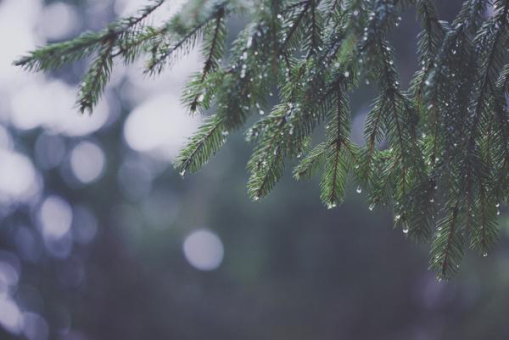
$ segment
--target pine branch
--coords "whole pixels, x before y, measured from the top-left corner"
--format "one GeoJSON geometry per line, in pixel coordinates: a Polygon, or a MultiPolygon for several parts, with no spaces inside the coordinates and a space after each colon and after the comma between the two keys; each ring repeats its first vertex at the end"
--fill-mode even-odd
{"type": "Polygon", "coordinates": [[[196,111],[203,99],[202,87],[208,75],[218,69],[219,65],[219,60],[223,54],[226,35],[226,29],[224,19],[225,12],[222,8],[217,16],[214,30],[212,34],[207,37],[204,47],[204,53],[206,57],[203,69],[199,78],[198,82],[192,82],[192,87],[187,89],[191,93],[195,92],[192,100],[188,105],[191,111],[192,112],[196,111]]]}
{"type": "Polygon", "coordinates": [[[60,43],[52,44],[36,50],[14,62],[14,66],[20,66],[28,70],[35,71],[45,71],[61,67],[65,64],[71,63],[89,56],[102,46],[108,43],[122,41],[126,36],[131,35],[144,20],[164,3],[164,0],[155,0],[152,4],[147,6],[141,10],[137,16],[121,19],[109,25],[107,29],[97,32],[87,32],[72,40],[60,43]]]}
{"type": "Polygon", "coordinates": [[[307,178],[311,178],[316,171],[322,167],[325,161],[326,152],[329,146],[325,143],[320,143],[310,151],[294,169],[293,173],[296,180],[307,178]]]}
{"type": "Polygon", "coordinates": [[[208,117],[195,134],[190,140],[188,144],[180,153],[177,157],[174,163],[175,170],[178,170],[182,177],[188,171],[194,173],[203,167],[209,160],[222,146],[225,143],[228,132],[225,128],[222,119],[216,115],[208,117]]]}
{"type": "Polygon", "coordinates": [[[448,279],[459,271],[459,267],[464,253],[463,250],[463,238],[461,229],[461,225],[459,209],[459,203],[449,203],[447,215],[439,221],[435,240],[432,245],[431,254],[431,268],[437,271],[439,279],[448,279]]]}
{"type": "Polygon", "coordinates": [[[441,278],[448,279],[458,271],[466,246],[484,255],[492,249],[498,237],[497,220],[499,205],[509,203],[509,111],[506,98],[509,91],[509,2],[505,0],[466,0],[451,25],[441,21],[432,0],[262,0],[256,7],[229,0],[197,0],[186,3],[182,10],[158,28],[148,24],[146,18],[162,4],[161,0],[152,2],[133,17],[116,21],[103,31],[83,34],[72,40],[40,48],[14,63],[29,70],[46,71],[86,57],[95,56],[80,88],[78,107],[81,111],[92,110],[105,88],[116,57],[128,64],[143,56],[149,57],[145,72],[156,75],[169,67],[202,41],[203,67],[187,84],[182,101],[192,111],[212,111],[175,160],[175,168],[182,174],[198,171],[225,144],[227,135],[251,122],[246,139],[255,142],[255,149],[248,163],[249,172],[248,193],[255,201],[269,194],[283,175],[287,160],[299,159],[292,175],[297,179],[308,178],[320,171],[321,199],[329,209],[343,202],[348,178],[351,172],[358,186],[367,190],[371,209],[378,204],[393,208],[395,224],[411,239],[431,241],[431,266],[441,278]],[[420,68],[413,77],[409,91],[400,87],[394,52],[387,39],[409,6],[415,6],[422,31],[418,37],[418,57],[420,68]],[[362,81],[376,83],[379,92],[367,117],[364,128],[366,144],[360,148],[349,139],[351,126],[348,97],[362,81]],[[231,15],[245,18],[246,24],[229,44],[227,20],[231,15]],[[327,125],[314,148],[315,129],[322,124],[327,125]],[[494,7],[493,17],[485,17],[488,4],[494,7]]]}
{"type": "Polygon", "coordinates": [[[326,161],[324,173],[322,177],[321,188],[322,190],[321,199],[330,209],[342,203],[344,199],[347,178],[353,163],[349,150],[349,134],[350,128],[348,103],[342,88],[338,86],[335,96],[335,109],[331,113],[327,127],[327,136],[328,150],[326,154],[326,161]]]}
{"type": "Polygon", "coordinates": [[[151,51],[152,55],[147,64],[145,72],[152,75],[161,73],[166,66],[170,65],[179,58],[189,53],[196,45],[203,31],[209,23],[225,12],[223,6],[218,6],[218,8],[214,11],[205,19],[188,29],[181,27],[180,18],[175,18],[172,22],[172,26],[176,26],[171,30],[178,32],[184,30],[184,33],[180,33],[177,37],[170,37],[168,42],[166,38],[154,44],[151,51]]]}
{"type": "Polygon", "coordinates": [[[107,83],[112,69],[113,63],[112,51],[114,47],[115,40],[111,39],[110,41],[106,41],[100,50],[98,56],[85,76],[83,81],[80,86],[78,102],[77,103],[79,110],[83,113],[86,111],[92,112],[93,108],[96,104],[102,94],[107,83]]]}

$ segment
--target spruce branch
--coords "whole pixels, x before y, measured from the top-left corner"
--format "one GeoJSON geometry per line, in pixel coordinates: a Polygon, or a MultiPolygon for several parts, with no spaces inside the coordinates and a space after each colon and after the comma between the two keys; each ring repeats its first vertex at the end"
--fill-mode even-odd
{"type": "Polygon", "coordinates": [[[203,83],[204,83],[208,75],[218,69],[220,60],[223,54],[226,35],[226,28],[224,18],[225,12],[223,7],[218,13],[213,32],[207,36],[203,49],[205,57],[205,61],[203,69],[201,73],[198,77],[198,81],[190,82],[191,87],[187,91],[193,96],[191,101],[188,105],[191,112],[195,111],[203,100],[204,95],[202,92],[203,83]]]}
{"type": "Polygon", "coordinates": [[[222,18],[225,14],[225,9],[226,3],[221,3],[216,5],[206,16],[192,25],[185,24],[181,21],[184,19],[179,16],[174,17],[170,22],[166,30],[173,33],[169,36],[163,36],[160,40],[155,42],[150,48],[151,56],[147,63],[145,72],[152,75],[161,73],[166,66],[171,65],[180,58],[186,55],[195,47],[203,33],[210,23],[220,17],[222,18]]]}
{"type": "Polygon", "coordinates": [[[187,171],[194,173],[203,167],[214,154],[218,152],[221,147],[225,143],[228,132],[224,127],[222,119],[216,115],[214,115],[207,118],[195,134],[190,140],[188,144],[179,154],[174,162],[174,166],[179,172],[181,176],[184,176],[187,171]]]}
{"type": "Polygon", "coordinates": [[[105,42],[104,45],[100,49],[98,56],[85,76],[79,90],[79,96],[77,104],[79,109],[83,114],[86,111],[92,112],[93,107],[95,106],[101,95],[109,79],[113,63],[112,51],[114,47],[115,40],[112,39],[105,42]]]}
{"type": "Polygon", "coordinates": [[[350,175],[355,184],[369,192],[370,210],[377,204],[393,208],[395,224],[410,238],[431,243],[430,267],[437,271],[439,278],[448,279],[458,272],[466,247],[485,255],[491,251],[498,237],[497,218],[500,204],[509,204],[509,110],[506,98],[509,91],[509,0],[465,0],[456,18],[450,23],[441,21],[433,0],[263,0],[251,7],[233,0],[192,0],[159,27],[148,24],[146,20],[164,1],[152,1],[135,16],[118,20],[99,32],[87,32],[72,40],[42,47],[14,63],[28,70],[47,71],[87,57],[94,57],[79,89],[78,107],[80,111],[93,110],[107,83],[116,58],[128,64],[142,57],[148,58],[145,73],[158,74],[166,70],[200,43],[203,60],[201,71],[191,77],[181,100],[191,110],[208,115],[175,160],[175,168],[182,174],[198,171],[225,143],[228,135],[253,121],[245,137],[256,145],[248,164],[248,195],[255,200],[265,197],[282,177],[289,161],[298,160],[292,175],[299,180],[320,174],[321,200],[329,209],[343,202],[350,175]],[[417,52],[419,67],[408,90],[399,84],[395,53],[388,38],[410,6],[415,8],[422,30],[418,37],[417,52]],[[378,93],[364,124],[365,145],[358,146],[350,140],[351,122],[348,98],[363,82],[377,84],[378,93]],[[231,16],[242,16],[247,22],[237,35],[229,26],[231,16]],[[493,16],[485,17],[489,4],[493,9],[493,16]],[[319,136],[316,128],[323,124],[326,130],[319,136]]]}
{"type": "Polygon", "coordinates": [[[52,44],[38,49],[14,62],[14,65],[19,66],[32,71],[45,71],[61,67],[65,64],[71,63],[89,56],[102,46],[111,42],[117,43],[122,41],[135,33],[138,27],[145,19],[162,5],[165,0],[152,0],[153,4],[148,5],[139,11],[138,15],[132,17],[124,18],[110,24],[107,29],[97,32],[87,32],[74,39],[65,42],[52,44]]]}

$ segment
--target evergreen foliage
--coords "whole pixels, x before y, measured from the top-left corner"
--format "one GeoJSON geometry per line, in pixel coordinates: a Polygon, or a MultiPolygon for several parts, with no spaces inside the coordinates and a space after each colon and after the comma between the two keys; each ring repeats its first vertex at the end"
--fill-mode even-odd
{"type": "Polygon", "coordinates": [[[230,133],[243,127],[250,116],[256,116],[256,122],[248,130],[246,139],[257,144],[248,165],[249,174],[248,193],[255,201],[266,196],[281,178],[290,160],[298,160],[293,175],[298,180],[321,173],[321,199],[329,209],[343,202],[348,178],[352,176],[360,188],[369,191],[370,210],[379,205],[393,207],[395,225],[410,237],[419,240],[431,240],[431,266],[441,278],[449,278],[458,271],[466,246],[486,256],[497,239],[497,217],[500,205],[509,200],[509,118],[506,97],[509,90],[509,0],[466,0],[453,23],[442,22],[432,0],[260,0],[253,5],[233,0],[197,0],[188,2],[178,14],[159,27],[150,26],[146,20],[165,0],[152,1],[135,16],[112,23],[103,31],[85,33],[72,40],[43,47],[14,63],[29,70],[48,71],[89,56],[96,56],[79,89],[78,106],[82,112],[92,110],[104,89],[115,61],[130,63],[139,58],[147,58],[146,73],[156,74],[166,70],[199,43],[204,60],[202,71],[191,78],[182,99],[191,113],[210,114],[176,159],[175,168],[182,174],[199,170],[225,143],[230,133]],[[408,90],[401,88],[388,33],[397,28],[401,14],[414,6],[423,29],[418,38],[418,56],[421,67],[408,90]],[[379,92],[365,123],[365,145],[355,145],[350,139],[349,95],[361,82],[376,83],[379,92]],[[226,42],[228,19],[236,15],[249,15],[250,21],[229,47],[226,42]],[[324,124],[323,141],[313,146],[314,129],[324,124]],[[278,96],[278,104],[268,107],[268,98],[278,96]]]}

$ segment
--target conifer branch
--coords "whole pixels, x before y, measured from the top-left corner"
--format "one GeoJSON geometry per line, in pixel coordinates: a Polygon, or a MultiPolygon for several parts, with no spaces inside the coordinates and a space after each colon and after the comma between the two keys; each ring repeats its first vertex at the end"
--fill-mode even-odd
{"type": "Polygon", "coordinates": [[[146,18],[164,2],[160,0],[150,3],[135,16],[116,21],[100,32],[87,32],[72,40],[43,47],[14,63],[28,70],[47,71],[90,56],[94,57],[80,87],[78,106],[80,111],[92,110],[105,88],[117,57],[128,63],[147,55],[146,73],[157,74],[167,69],[201,41],[203,60],[201,71],[193,76],[184,92],[182,101],[192,111],[212,111],[175,160],[175,168],[182,174],[199,170],[225,143],[228,135],[254,120],[246,139],[255,141],[255,149],[248,163],[248,195],[255,200],[267,195],[281,178],[288,160],[299,159],[292,175],[297,179],[308,178],[320,171],[321,201],[330,208],[342,203],[350,172],[357,184],[369,191],[370,209],[377,203],[394,208],[394,222],[411,238],[432,242],[430,265],[441,278],[448,279],[458,271],[466,246],[484,255],[491,250],[498,237],[497,220],[499,205],[509,203],[509,110],[506,98],[509,91],[509,4],[508,0],[466,0],[451,25],[441,20],[432,0],[262,0],[258,6],[246,7],[243,2],[224,0],[191,1],[177,14],[158,27],[147,24],[146,18]],[[415,74],[408,91],[400,86],[393,50],[388,41],[389,33],[398,28],[401,17],[409,6],[415,7],[422,30],[418,37],[418,57],[420,68],[415,74]],[[348,97],[362,82],[376,82],[379,92],[367,117],[364,128],[366,143],[360,148],[349,139],[351,126],[348,97]],[[230,45],[226,38],[229,33],[226,19],[240,13],[248,22],[230,45]],[[316,147],[312,148],[315,128],[323,123],[327,126],[316,147]],[[493,6],[493,17],[485,17],[488,4],[493,6]]]}
{"type": "Polygon", "coordinates": [[[224,126],[222,119],[216,115],[213,115],[206,119],[194,136],[190,140],[188,144],[180,153],[177,157],[174,163],[174,167],[178,170],[181,176],[184,176],[187,171],[194,173],[203,167],[208,161],[222,146],[225,143],[228,133],[224,126]]]}
{"type": "Polygon", "coordinates": [[[89,56],[93,53],[100,47],[110,42],[116,43],[123,40],[129,35],[136,31],[136,29],[145,19],[162,5],[165,0],[154,0],[152,4],[147,6],[141,10],[137,16],[121,19],[109,25],[107,29],[97,32],[87,32],[72,40],[60,43],[51,44],[31,52],[28,56],[22,57],[13,64],[32,71],[45,71],[61,67],[65,64],[71,63],[89,56]]]}
{"type": "Polygon", "coordinates": [[[115,41],[113,38],[110,40],[105,42],[101,48],[98,56],[85,76],[80,88],[79,93],[78,103],[79,110],[83,113],[87,110],[91,112],[99,99],[109,79],[113,64],[112,51],[114,47],[115,41]]]}
{"type": "MultiPolygon", "coordinates": [[[[189,105],[191,112],[194,112],[203,100],[201,99],[203,95],[201,89],[205,80],[210,73],[216,70],[219,66],[219,60],[223,53],[226,34],[226,29],[224,21],[224,16],[225,14],[224,9],[220,9],[217,16],[214,30],[211,36],[206,40],[207,42],[205,46],[204,45],[206,59],[201,74],[197,83],[192,83],[197,92],[189,105]]],[[[187,91],[193,92],[191,89],[187,91]]]]}

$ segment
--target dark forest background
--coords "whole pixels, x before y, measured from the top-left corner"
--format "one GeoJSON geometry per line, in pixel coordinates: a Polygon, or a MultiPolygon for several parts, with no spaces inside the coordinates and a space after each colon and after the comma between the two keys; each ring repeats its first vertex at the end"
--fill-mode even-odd
{"type": "MultiPolygon", "coordinates": [[[[246,195],[246,164],[251,147],[239,132],[202,172],[182,179],[170,164],[185,136],[191,134],[199,119],[190,119],[179,105],[179,90],[197,66],[197,53],[192,53],[183,62],[157,79],[146,79],[136,65],[118,68],[100,106],[92,117],[80,116],[73,106],[76,85],[87,63],[78,63],[46,76],[25,73],[9,65],[15,58],[38,45],[64,40],[88,29],[99,29],[119,15],[129,14],[146,2],[139,0],[80,1],[0,0],[0,339],[119,340],[171,339],[306,340],[312,339],[389,340],[509,339],[509,284],[509,222],[503,211],[500,217],[501,244],[485,259],[467,253],[460,275],[450,282],[437,282],[435,274],[428,270],[429,246],[408,241],[400,230],[393,230],[391,212],[380,209],[369,212],[364,195],[351,187],[345,205],[330,211],[320,204],[318,180],[298,184],[288,174],[268,199],[253,204],[246,195]]],[[[397,49],[398,67],[405,85],[417,68],[416,37],[420,29],[410,9],[391,39],[397,49]]],[[[362,119],[376,94],[374,87],[365,86],[352,97],[354,141],[362,143],[362,119]]],[[[462,1],[438,1],[442,19],[452,20],[462,1]]],[[[228,23],[233,33],[241,28],[245,18],[235,17],[228,23]]],[[[161,17],[178,8],[178,1],[169,1],[161,17]]]]}

